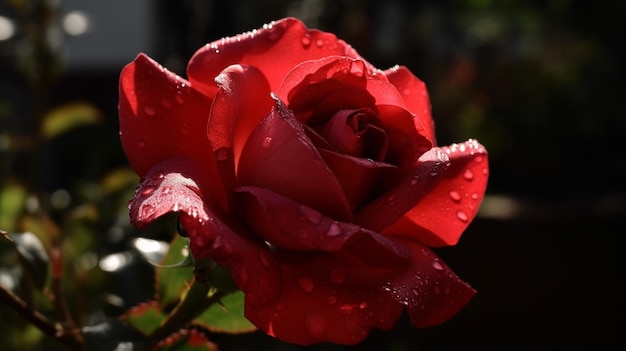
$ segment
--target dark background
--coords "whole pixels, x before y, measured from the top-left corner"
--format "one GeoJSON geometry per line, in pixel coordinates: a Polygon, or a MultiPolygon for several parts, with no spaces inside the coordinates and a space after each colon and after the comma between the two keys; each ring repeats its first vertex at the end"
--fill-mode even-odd
{"type": "MultiPolygon", "coordinates": [[[[73,188],[77,182],[100,178],[108,170],[127,165],[117,137],[117,79],[124,62],[129,62],[142,50],[172,70],[184,75],[185,61],[204,43],[259,27],[268,22],[291,14],[311,26],[332,32],[355,47],[360,54],[381,69],[400,64],[408,66],[428,86],[440,145],[476,138],[489,150],[491,174],[486,198],[478,218],[469,227],[458,246],[437,251],[456,272],[478,290],[477,296],[455,317],[438,328],[411,329],[405,317],[392,332],[374,332],[363,344],[351,347],[323,345],[307,348],[313,350],[453,350],[469,348],[554,350],[559,349],[621,349],[625,343],[622,335],[624,260],[618,238],[626,233],[625,154],[626,110],[624,82],[626,2],[475,0],[468,1],[332,0],[269,1],[233,0],[225,1],[152,1],[144,46],[129,51],[127,61],[80,64],[52,50],[31,51],[30,55],[21,56],[18,38],[0,41],[0,133],[26,138],[37,131],[28,117],[72,101],[87,101],[105,116],[99,126],[82,128],[45,144],[34,164],[28,146],[15,152],[10,163],[4,162],[1,177],[31,178],[30,184],[45,193],[73,188]]],[[[258,333],[244,336],[214,336],[222,350],[297,350],[258,333]]],[[[6,18],[31,18],[33,23],[52,20],[32,9],[25,11],[1,3],[6,18]]],[[[61,6],[50,11],[55,15],[71,9],[61,6]]],[[[114,45],[118,38],[95,45],[114,45]]],[[[99,29],[117,23],[98,22],[99,29]]]]}

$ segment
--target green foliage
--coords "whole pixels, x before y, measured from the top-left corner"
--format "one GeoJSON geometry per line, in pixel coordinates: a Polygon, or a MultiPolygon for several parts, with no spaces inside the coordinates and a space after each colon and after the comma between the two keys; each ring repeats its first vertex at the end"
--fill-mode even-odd
{"type": "Polygon", "coordinates": [[[80,103],[74,103],[63,105],[52,110],[45,115],[42,121],[41,128],[41,133],[44,138],[50,139],[76,128],[87,125],[91,125],[100,123],[102,119],[100,111],[90,104],[82,102],[80,103]]]}
{"type": "Polygon", "coordinates": [[[14,233],[9,235],[13,242],[23,266],[29,274],[36,288],[42,290],[47,282],[49,270],[50,259],[39,238],[31,233],[27,232],[25,233],[14,233]]]}
{"type": "Polygon", "coordinates": [[[0,186],[4,185],[4,187],[0,188],[0,228],[5,230],[12,231],[16,229],[14,225],[18,216],[22,211],[28,194],[25,188],[17,182],[8,182],[4,184],[0,184],[0,186]]]}
{"type": "Polygon", "coordinates": [[[177,235],[172,241],[168,252],[156,270],[157,296],[160,306],[164,308],[170,306],[179,300],[182,293],[186,290],[193,279],[193,273],[191,267],[190,254],[188,251],[188,239],[177,235]]]}
{"type": "Polygon", "coordinates": [[[195,321],[213,332],[238,333],[243,333],[255,331],[256,327],[247,320],[244,315],[244,294],[240,291],[226,295],[220,299],[220,304],[214,304],[204,311],[195,321]]]}
{"type": "Polygon", "coordinates": [[[166,316],[156,303],[148,302],[129,310],[129,311],[124,318],[127,322],[146,336],[152,334],[162,322],[166,316]]]}

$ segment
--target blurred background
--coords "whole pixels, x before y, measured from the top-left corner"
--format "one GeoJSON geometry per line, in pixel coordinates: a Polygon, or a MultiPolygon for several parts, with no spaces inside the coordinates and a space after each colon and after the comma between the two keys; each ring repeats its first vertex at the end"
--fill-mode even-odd
{"type": "MultiPolygon", "coordinates": [[[[126,204],[138,180],[128,166],[118,138],[117,105],[119,71],[141,51],[183,76],[187,60],[202,44],[256,28],[287,15],[297,17],[309,26],[336,33],[379,69],[404,64],[428,85],[440,145],[476,138],[489,149],[491,173],[487,195],[479,214],[456,247],[436,250],[460,276],[479,290],[477,296],[455,318],[436,328],[412,329],[404,317],[392,332],[374,332],[363,344],[351,347],[324,345],[302,348],[283,344],[259,333],[236,336],[210,335],[222,350],[455,350],[463,348],[502,349],[621,349],[625,344],[622,336],[624,257],[617,239],[626,233],[626,153],[622,150],[626,128],[626,104],[624,82],[626,2],[494,0],[301,0],[157,1],[1,0],[0,5],[0,228],[8,232],[34,232],[47,246],[64,248],[66,270],[72,272],[62,288],[70,297],[70,308],[83,325],[123,313],[127,308],[150,298],[151,291],[137,289],[137,285],[151,286],[150,267],[140,257],[165,250],[158,245],[147,248],[135,239],[142,235],[155,239],[168,235],[156,227],[140,234],[129,226],[126,204]]],[[[0,349],[45,350],[46,339],[0,304],[0,349]]],[[[19,292],[27,273],[13,266],[16,256],[0,250],[0,283],[19,292]]]]}

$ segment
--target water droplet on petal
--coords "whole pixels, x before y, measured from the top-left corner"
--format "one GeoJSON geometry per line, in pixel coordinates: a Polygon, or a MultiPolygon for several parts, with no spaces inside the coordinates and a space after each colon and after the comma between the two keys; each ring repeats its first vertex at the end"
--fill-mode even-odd
{"type": "Polygon", "coordinates": [[[324,45],[324,41],[320,39],[319,38],[316,42],[316,46],[319,48],[322,48],[324,45]]]}
{"type": "Polygon", "coordinates": [[[310,207],[304,205],[300,205],[299,209],[303,216],[312,224],[316,225],[320,222],[322,218],[322,214],[319,212],[310,208],[310,207]]]}
{"type": "Polygon", "coordinates": [[[148,196],[154,192],[155,188],[151,187],[147,187],[142,190],[141,195],[146,196],[148,196]]]}
{"type": "Polygon", "coordinates": [[[144,204],[141,209],[141,215],[146,218],[152,216],[155,210],[155,207],[152,205],[148,204],[144,204]]]}
{"type": "Polygon", "coordinates": [[[449,192],[449,195],[452,200],[456,202],[460,202],[461,200],[461,195],[456,191],[453,190],[449,192]]]}
{"type": "Polygon", "coordinates": [[[271,265],[273,261],[269,253],[264,251],[260,251],[258,254],[259,260],[262,264],[263,266],[267,267],[271,266],[271,265]]]}
{"type": "Polygon", "coordinates": [[[479,196],[477,192],[476,194],[475,192],[471,194],[471,197],[473,200],[477,200],[479,196]]]}
{"type": "Polygon", "coordinates": [[[474,176],[473,172],[469,169],[466,169],[463,175],[464,178],[469,181],[473,180],[474,176]]]}
{"type": "Polygon", "coordinates": [[[311,278],[310,278],[306,276],[301,276],[297,278],[297,281],[302,290],[309,293],[313,291],[314,289],[314,284],[311,278]]]}
{"type": "Polygon", "coordinates": [[[458,210],[456,214],[457,218],[463,222],[467,222],[468,221],[468,217],[466,213],[464,211],[460,210],[458,210]]]}
{"type": "Polygon", "coordinates": [[[329,272],[330,277],[330,281],[334,284],[342,284],[346,279],[346,274],[342,271],[338,269],[334,269],[329,272]]]}
{"type": "Polygon", "coordinates": [[[363,61],[353,61],[350,67],[350,73],[355,76],[358,77],[363,77],[365,70],[366,70],[365,65],[363,61]]]}
{"type": "Polygon", "coordinates": [[[412,291],[413,295],[418,296],[419,296],[420,293],[418,289],[414,288],[410,291],[412,291]]]}
{"type": "Polygon", "coordinates": [[[144,113],[149,116],[154,116],[156,114],[156,110],[151,106],[145,106],[144,109],[144,113]]]}
{"type": "Polygon", "coordinates": [[[359,304],[359,309],[363,309],[367,308],[368,305],[366,301],[364,301],[359,304]]]}
{"type": "Polygon", "coordinates": [[[271,145],[272,141],[272,137],[268,137],[270,136],[266,137],[265,138],[262,143],[263,147],[267,148],[271,145]]]}
{"type": "Polygon", "coordinates": [[[229,153],[229,148],[225,147],[221,148],[220,148],[215,151],[215,157],[217,161],[226,161],[229,157],[230,151],[229,153]]]}
{"type": "Polygon", "coordinates": [[[308,33],[304,35],[302,39],[302,44],[304,48],[308,48],[309,47],[311,43],[311,39],[310,34],[308,34],[308,33]]]}
{"type": "Polygon", "coordinates": [[[431,264],[433,268],[440,271],[444,269],[442,264],[440,263],[438,259],[434,259],[431,264]]]}
{"type": "Polygon", "coordinates": [[[161,105],[165,108],[170,108],[172,107],[172,103],[170,101],[166,99],[162,99],[161,101],[161,105]]]}
{"type": "Polygon", "coordinates": [[[337,222],[333,222],[330,226],[326,234],[326,235],[330,237],[334,237],[339,235],[342,234],[342,230],[340,226],[337,222]]]}

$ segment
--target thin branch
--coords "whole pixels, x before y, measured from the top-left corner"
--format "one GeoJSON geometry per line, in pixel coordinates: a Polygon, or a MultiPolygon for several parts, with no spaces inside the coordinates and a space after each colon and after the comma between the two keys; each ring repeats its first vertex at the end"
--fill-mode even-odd
{"type": "Polygon", "coordinates": [[[0,301],[2,301],[18,313],[17,314],[47,335],[61,342],[73,350],[79,350],[82,348],[82,344],[75,333],[66,331],[60,326],[52,322],[42,314],[30,308],[26,302],[12,292],[0,286],[0,301]]]}
{"type": "Polygon", "coordinates": [[[54,297],[53,302],[57,311],[60,315],[65,325],[68,329],[75,329],[76,326],[67,306],[67,304],[62,291],[61,280],[63,269],[62,251],[59,242],[56,241],[50,251],[50,254],[52,266],[52,273],[51,286],[54,297]]]}
{"type": "Polygon", "coordinates": [[[212,289],[208,283],[200,283],[194,280],[186,295],[170,313],[159,327],[150,334],[150,339],[156,342],[167,337],[177,331],[190,322],[207,308],[213,304],[220,301],[227,293],[218,290],[212,289]]]}

